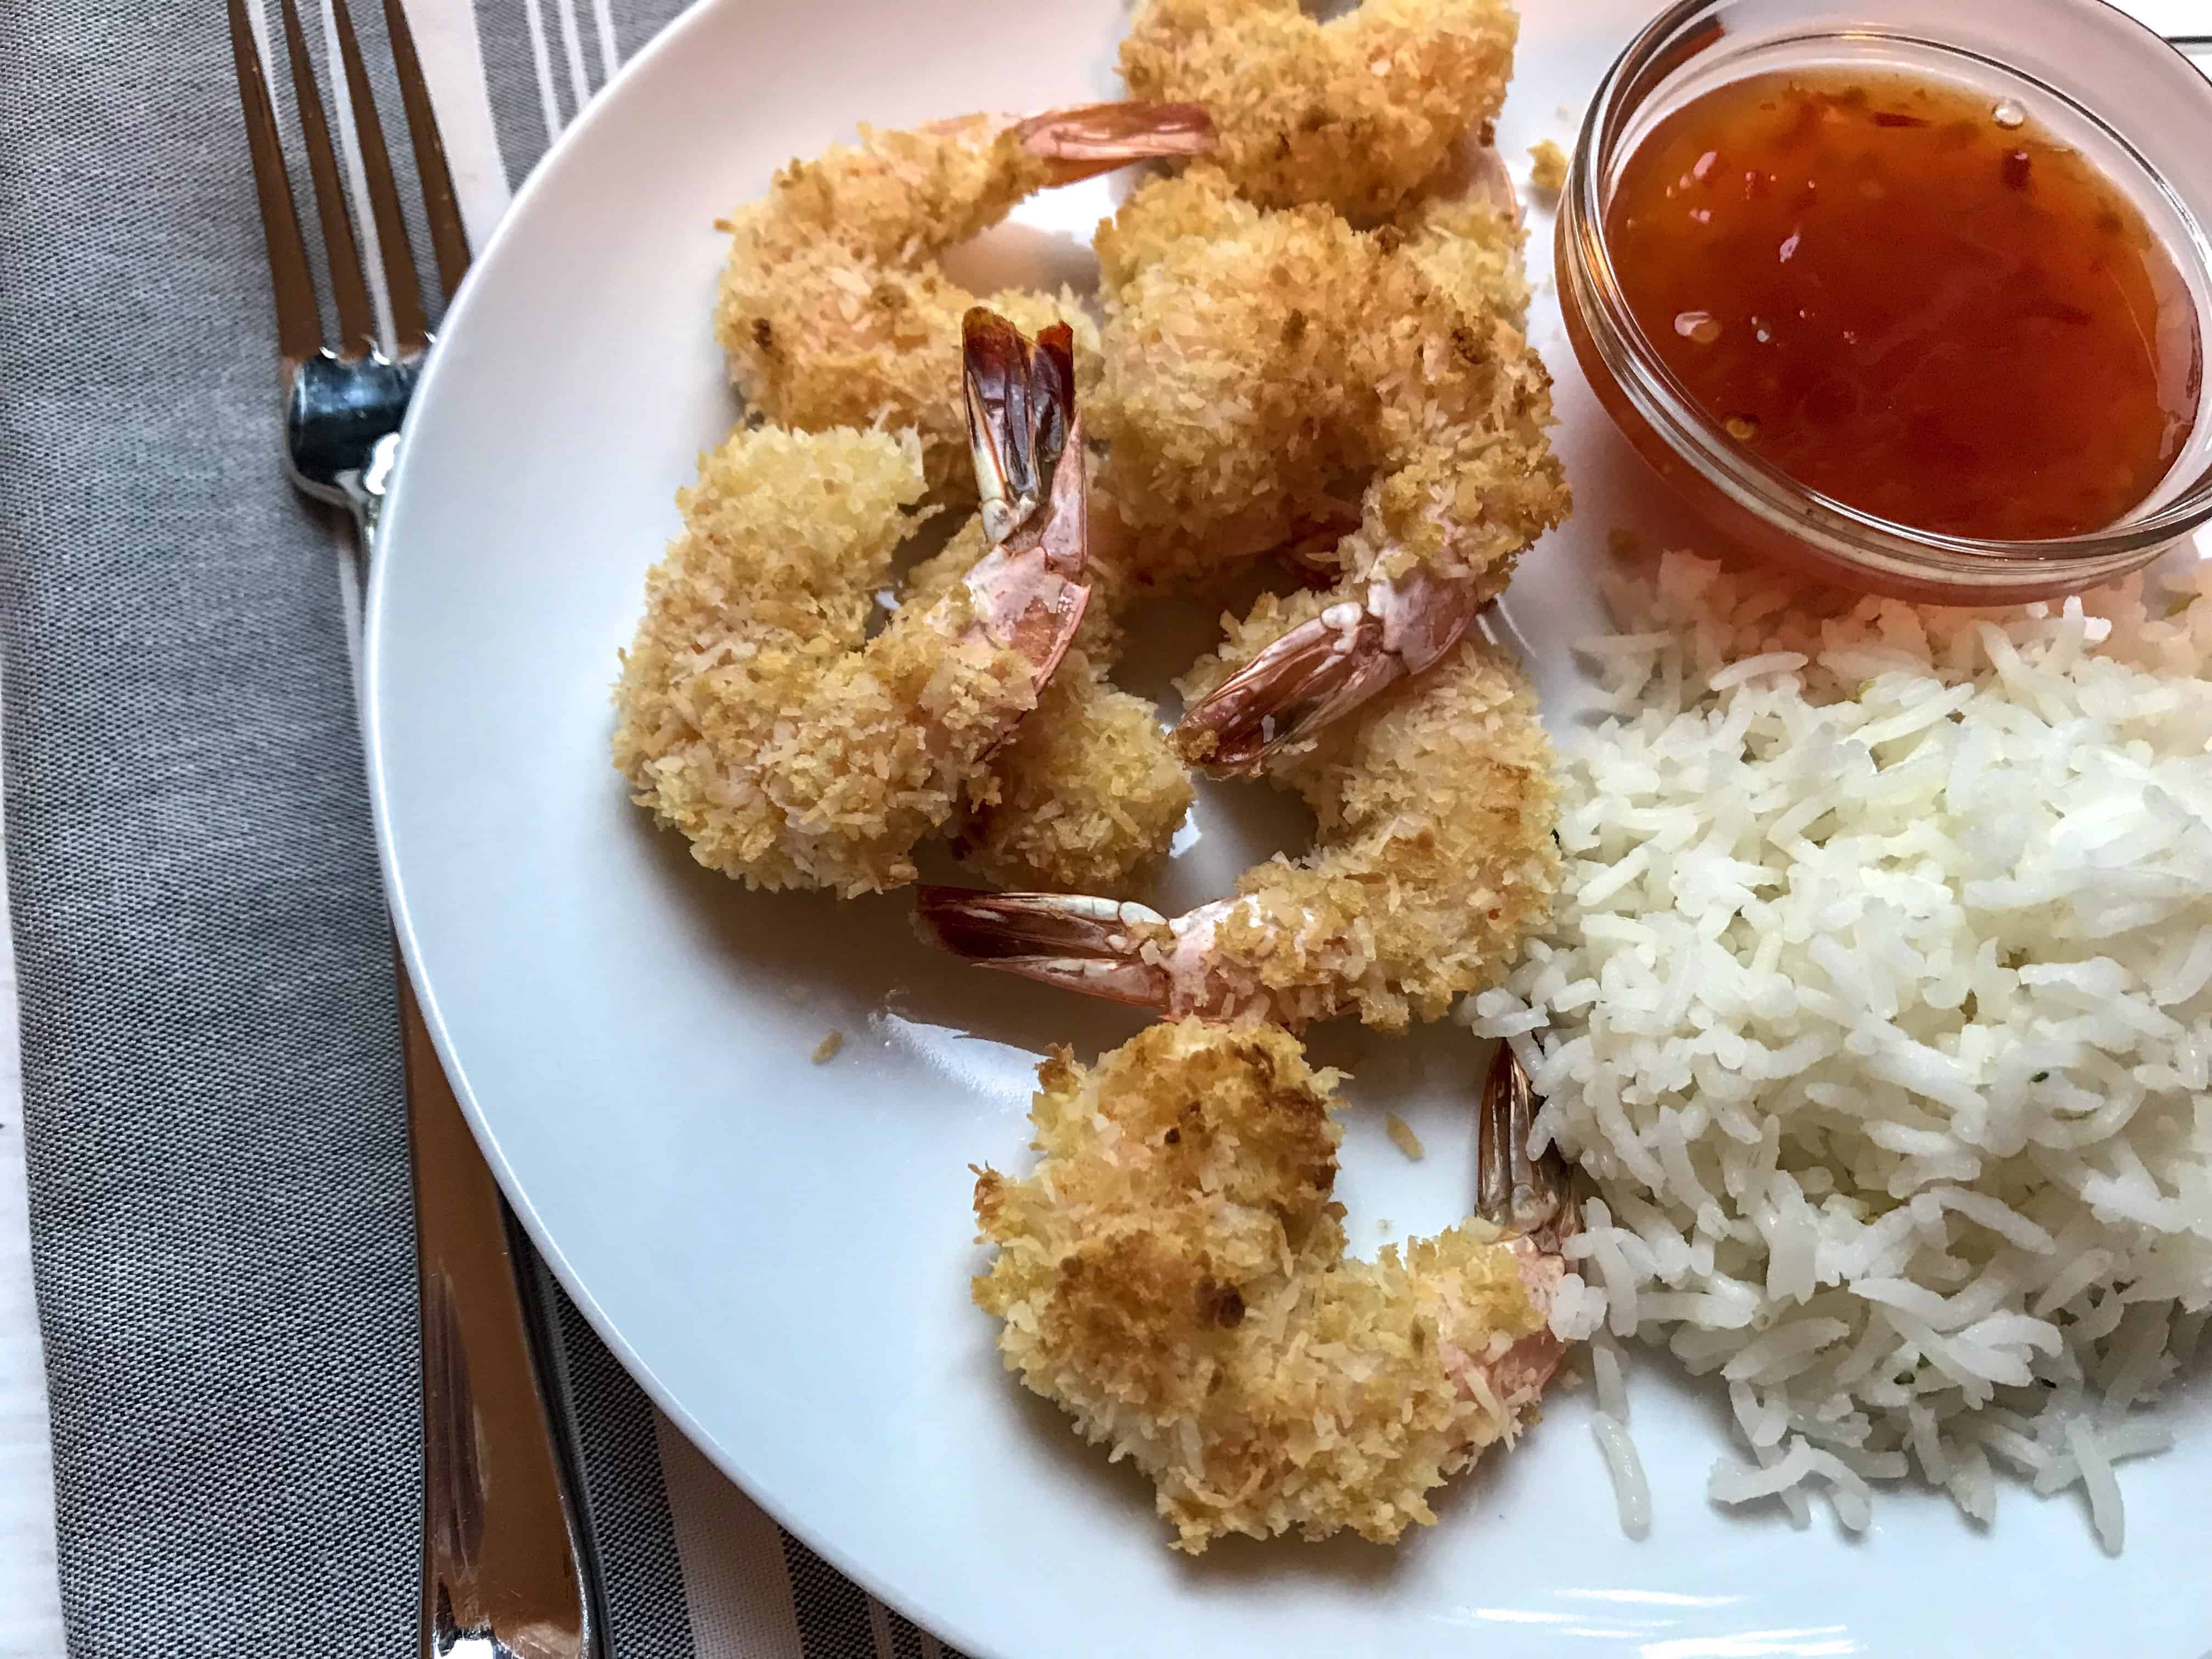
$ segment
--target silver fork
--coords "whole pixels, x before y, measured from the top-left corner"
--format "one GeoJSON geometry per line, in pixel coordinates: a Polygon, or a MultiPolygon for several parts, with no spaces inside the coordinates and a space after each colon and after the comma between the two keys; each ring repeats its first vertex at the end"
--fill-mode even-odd
{"type": "MultiPolygon", "coordinates": [[[[544,1311],[517,1271],[524,1247],[444,1076],[404,968],[399,981],[422,1307],[424,1482],[421,1647],[428,1659],[585,1659],[600,1651],[600,1625],[572,1496],[575,1473],[540,1386],[551,1361],[544,1311]]],[[[376,321],[295,0],[282,0],[283,27],[338,323],[338,344],[325,343],[311,269],[286,173],[270,94],[243,0],[228,0],[229,20],[275,299],[283,392],[287,473],[297,489],[352,514],[365,560],[372,557],[399,428],[431,341],[387,150],[345,0],[332,0],[345,95],[354,117],[396,337],[392,356],[375,344],[376,321]]],[[[468,265],[468,247],[418,60],[398,0],[383,5],[441,288],[450,295],[468,265]]]]}

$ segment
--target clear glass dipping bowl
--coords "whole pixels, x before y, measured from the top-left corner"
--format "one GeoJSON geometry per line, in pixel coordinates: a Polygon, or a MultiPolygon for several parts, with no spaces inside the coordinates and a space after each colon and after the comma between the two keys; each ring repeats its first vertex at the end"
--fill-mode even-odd
{"type": "Polygon", "coordinates": [[[1864,0],[1846,7],[1805,0],[1682,0],[1630,44],[1600,87],[1583,129],[1558,219],[1558,280],[1569,337],[1599,398],[1642,456],[1733,540],[1829,580],[1931,604],[1989,605],[2058,597],[2136,571],[2212,519],[2212,374],[2199,375],[2197,421],[2185,448],[2152,495],[2117,524],[2089,534],[2036,542],[1985,541],[1923,532],[1868,514],[1805,488],[1730,439],[1664,364],[1624,301],[1605,230],[1611,194],[1628,159],[1658,123],[1711,88],[1758,74],[1818,66],[1886,70],[1948,82],[2019,103],[2044,130],[2078,149],[2132,198],[2168,248],[2194,301],[2201,343],[2212,340],[2212,82],[2155,33],[2099,0],[1864,0]]]}

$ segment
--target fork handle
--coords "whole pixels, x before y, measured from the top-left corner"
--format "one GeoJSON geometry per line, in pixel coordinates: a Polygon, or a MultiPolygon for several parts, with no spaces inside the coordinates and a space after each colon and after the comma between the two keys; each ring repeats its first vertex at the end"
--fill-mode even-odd
{"type": "Polygon", "coordinates": [[[599,1651],[564,1468],[556,1449],[521,1298],[502,1198],[453,1094],[403,967],[399,977],[422,1304],[423,1437],[422,1654],[428,1659],[460,1654],[514,1654],[520,1659],[586,1659],[599,1651]]]}

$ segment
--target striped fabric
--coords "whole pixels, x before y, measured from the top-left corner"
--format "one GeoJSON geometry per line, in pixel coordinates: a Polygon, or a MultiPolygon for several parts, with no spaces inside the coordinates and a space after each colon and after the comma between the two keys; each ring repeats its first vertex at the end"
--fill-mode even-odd
{"type": "MultiPolygon", "coordinates": [[[[194,1560],[181,1564],[132,1488],[97,1473],[133,1449],[106,1443],[105,1425],[127,1418],[97,1361],[102,1307],[61,1274],[52,1246],[56,1178],[99,1174],[26,1148],[15,966],[52,978],[50,934],[66,924],[45,903],[18,908],[11,938],[4,883],[0,883],[0,1659],[58,1659],[65,1643],[80,1656],[231,1651],[237,1630],[198,1587],[233,1577],[227,1593],[250,1598],[261,1558],[288,1545],[283,1534],[210,1534],[205,1504],[193,1508],[194,1560]],[[46,1194],[46,1363],[33,1310],[30,1216],[46,1194]],[[161,1580],[166,1560],[194,1628],[125,1588],[161,1580]]],[[[954,1659],[960,1656],[855,1586],[751,1504],[660,1415],[546,1275],[544,1287],[558,1327],[555,1382],[583,1466],[584,1500],[601,1568],[610,1652],[622,1659],[954,1659]]],[[[683,0],[405,0],[472,243],[481,247],[531,169],[584,106],[683,8],[683,0]]],[[[190,100],[170,142],[245,169],[222,8],[206,0],[146,0],[143,34],[166,42],[160,89],[113,72],[141,62],[140,29],[121,27],[115,0],[77,0],[58,9],[0,3],[0,58],[71,64],[75,77],[0,75],[0,198],[32,220],[28,165],[50,95],[85,125],[98,125],[99,99],[123,112],[190,100]]],[[[280,1577],[328,1582],[327,1607],[254,1611],[330,1637],[313,1650],[400,1654],[412,1645],[416,1499],[406,1481],[414,1425],[395,1411],[344,1452],[333,1486],[360,1487],[364,1469],[392,1471],[374,1508],[353,1510],[350,1553],[280,1577]]],[[[378,1261],[355,1279],[392,1328],[373,1345],[390,1373],[378,1399],[411,1395],[411,1267],[405,1246],[404,1161],[394,1142],[360,1221],[378,1261]]],[[[204,300],[251,317],[253,360],[239,354],[240,409],[266,412],[265,308],[258,226],[242,212],[209,215],[221,246],[198,280],[204,300]]],[[[390,320],[358,147],[343,99],[331,110],[378,312],[390,320]]],[[[329,1525],[330,1505],[224,1491],[219,1480],[206,1490],[220,1519],[277,1514],[329,1525]]],[[[211,484],[295,536],[309,520],[258,462],[250,485],[211,484]]],[[[21,756],[10,759],[9,816],[29,856],[52,836],[21,756]]],[[[376,0],[351,0],[388,129],[398,107],[376,0]]],[[[301,0],[325,88],[337,37],[328,0],[301,0]]],[[[276,84],[284,85],[276,0],[246,0],[276,84]]],[[[297,602],[315,630],[359,619],[350,580],[339,604],[310,596],[297,602]]],[[[171,1472],[222,1472],[226,1462],[162,1429],[171,1472]]],[[[366,842],[352,852],[362,925],[380,935],[366,842]]],[[[312,200],[295,131],[288,143],[297,199],[312,200]]],[[[390,994],[381,939],[371,940],[378,995],[390,994]]],[[[409,230],[428,278],[429,240],[417,217],[409,230]]],[[[40,506],[21,493],[0,535],[40,506]]],[[[380,1091],[398,1097],[394,1054],[380,1091]]],[[[31,1052],[51,1058],[58,1046],[48,1032],[31,1052]]]]}

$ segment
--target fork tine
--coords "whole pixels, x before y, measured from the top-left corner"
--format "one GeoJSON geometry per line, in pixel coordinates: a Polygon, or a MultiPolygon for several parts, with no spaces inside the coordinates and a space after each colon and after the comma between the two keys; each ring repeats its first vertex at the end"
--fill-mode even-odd
{"type": "Polygon", "coordinates": [[[321,346],[320,323],[306,250],[284,164],[274,110],[256,38],[241,0],[228,0],[228,13],[241,100],[270,265],[280,356],[294,364],[315,353],[321,346]]]}
{"type": "Polygon", "coordinates": [[[380,119],[345,0],[331,0],[341,58],[386,283],[397,351],[420,350],[428,342],[428,327],[400,204],[380,119]]]}
{"type": "Polygon", "coordinates": [[[401,0],[384,0],[384,12],[441,287],[448,301],[457,290],[469,264],[471,254],[454,187],[423,74],[401,0]]]}
{"type": "Polygon", "coordinates": [[[334,151],[295,0],[281,0],[283,19],[302,131],[307,146],[310,173],[323,233],[339,325],[341,356],[352,356],[377,338],[377,325],[362,271],[360,256],[347,210],[334,151]]]}

